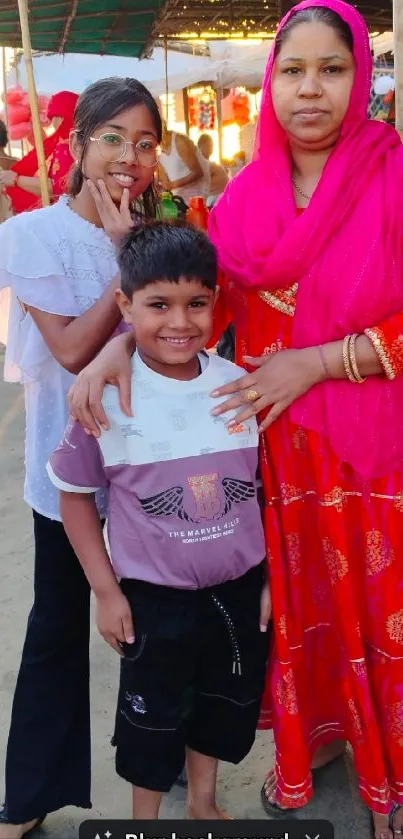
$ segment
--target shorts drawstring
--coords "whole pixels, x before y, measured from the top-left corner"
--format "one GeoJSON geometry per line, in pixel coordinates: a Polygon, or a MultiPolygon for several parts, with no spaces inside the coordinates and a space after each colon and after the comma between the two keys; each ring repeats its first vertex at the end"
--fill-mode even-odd
{"type": "Polygon", "coordinates": [[[236,637],[234,624],[227,610],[219,598],[212,592],[211,596],[215,605],[224,619],[227,627],[233,652],[233,662],[232,671],[233,675],[242,675],[241,662],[241,657],[238,642],[236,637]]]}

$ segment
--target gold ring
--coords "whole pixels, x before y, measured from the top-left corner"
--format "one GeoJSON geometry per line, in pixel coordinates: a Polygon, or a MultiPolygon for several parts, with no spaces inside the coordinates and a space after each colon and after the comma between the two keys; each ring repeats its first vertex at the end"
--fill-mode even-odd
{"type": "Polygon", "coordinates": [[[248,391],[245,397],[246,401],[249,402],[254,402],[260,398],[260,394],[255,390],[251,390],[249,391],[248,391]]]}

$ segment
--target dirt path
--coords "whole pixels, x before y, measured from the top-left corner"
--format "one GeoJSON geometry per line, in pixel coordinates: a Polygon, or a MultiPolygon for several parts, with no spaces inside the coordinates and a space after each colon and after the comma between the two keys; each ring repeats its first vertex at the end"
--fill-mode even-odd
{"type": "MultiPolygon", "coordinates": [[[[0,383],[0,520],[1,524],[0,559],[1,584],[0,589],[0,636],[2,640],[0,662],[0,801],[4,785],[3,764],[13,693],[27,617],[32,599],[32,533],[30,512],[21,499],[23,478],[23,402],[20,388],[0,383]]],[[[124,818],[130,816],[130,788],[116,777],[114,770],[114,752],[110,745],[115,709],[118,659],[94,631],[91,642],[93,747],[93,813],[68,809],[49,817],[41,831],[35,835],[40,839],[77,839],[79,823],[89,817],[124,818]]],[[[306,811],[306,818],[332,818],[336,827],[336,839],[371,839],[367,815],[360,803],[350,764],[347,760],[347,769],[341,766],[326,770],[314,801],[306,811]]],[[[273,751],[271,735],[261,733],[249,758],[239,767],[221,767],[219,793],[220,805],[234,817],[260,818],[264,816],[260,803],[259,793],[265,771],[270,765],[273,751]]],[[[176,788],[165,801],[163,815],[179,819],[184,816],[185,792],[176,788]]]]}

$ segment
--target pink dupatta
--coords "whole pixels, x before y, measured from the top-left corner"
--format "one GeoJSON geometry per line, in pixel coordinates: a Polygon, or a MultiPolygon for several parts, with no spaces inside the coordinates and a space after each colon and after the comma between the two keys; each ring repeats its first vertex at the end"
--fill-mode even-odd
{"type": "MultiPolygon", "coordinates": [[[[271,77],[274,59],[273,49],[267,65],[253,162],[230,183],[210,217],[210,234],[218,249],[220,266],[231,279],[249,289],[274,290],[298,282],[297,303],[293,326],[293,347],[302,348],[341,339],[348,333],[361,332],[403,309],[403,147],[397,133],[392,127],[367,119],[372,69],[368,32],[361,16],[352,6],[339,0],[306,0],[292,9],[280,25],[280,30],[297,10],[319,5],[330,8],[349,24],[353,34],[356,75],[349,108],[339,140],[325,167],[320,183],[308,207],[302,215],[297,216],[291,182],[291,162],[287,138],[274,113],[271,95],[271,77]]],[[[338,458],[348,463],[365,479],[386,475],[403,464],[403,377],[390,381],[380,377],[370,377],[362,386],[345,381],[329,381],[313,388],[290,408],[293,421],[326,437],[338,458]]]]}

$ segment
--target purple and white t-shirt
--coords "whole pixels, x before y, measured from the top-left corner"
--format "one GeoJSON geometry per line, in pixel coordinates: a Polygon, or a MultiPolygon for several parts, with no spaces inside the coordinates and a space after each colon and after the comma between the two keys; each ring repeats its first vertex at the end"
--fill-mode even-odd
{"type": "Polygon", "coordinates": [[[105,389],[103,404],[111,426],[98,440],[85,434],[78,423],[70,422],[60,445],[49,460],[48,473],[55,486],[64,491],[90,493],[102,487],[109,488],[108,535],[113,566],[117,577],[143,580],[151,583],[186,589],[204,588],[237,578],[262,561],[265,554],[264,537],[256,491],[256,481],[258,438],[256,420],[252,419],[229,431],[226,424],[232,416],[212,417],[210,411],[218,403],[209,396],[216,388],[239,377],[244,371],[215,355],[200,355],[202,373],[192,381],[179,381],[162,376],[149,369],[136,352],[133,358],[132,395],[133,417],[125,417],[120,408],[117,388],[109,386],[105,389]]]}

